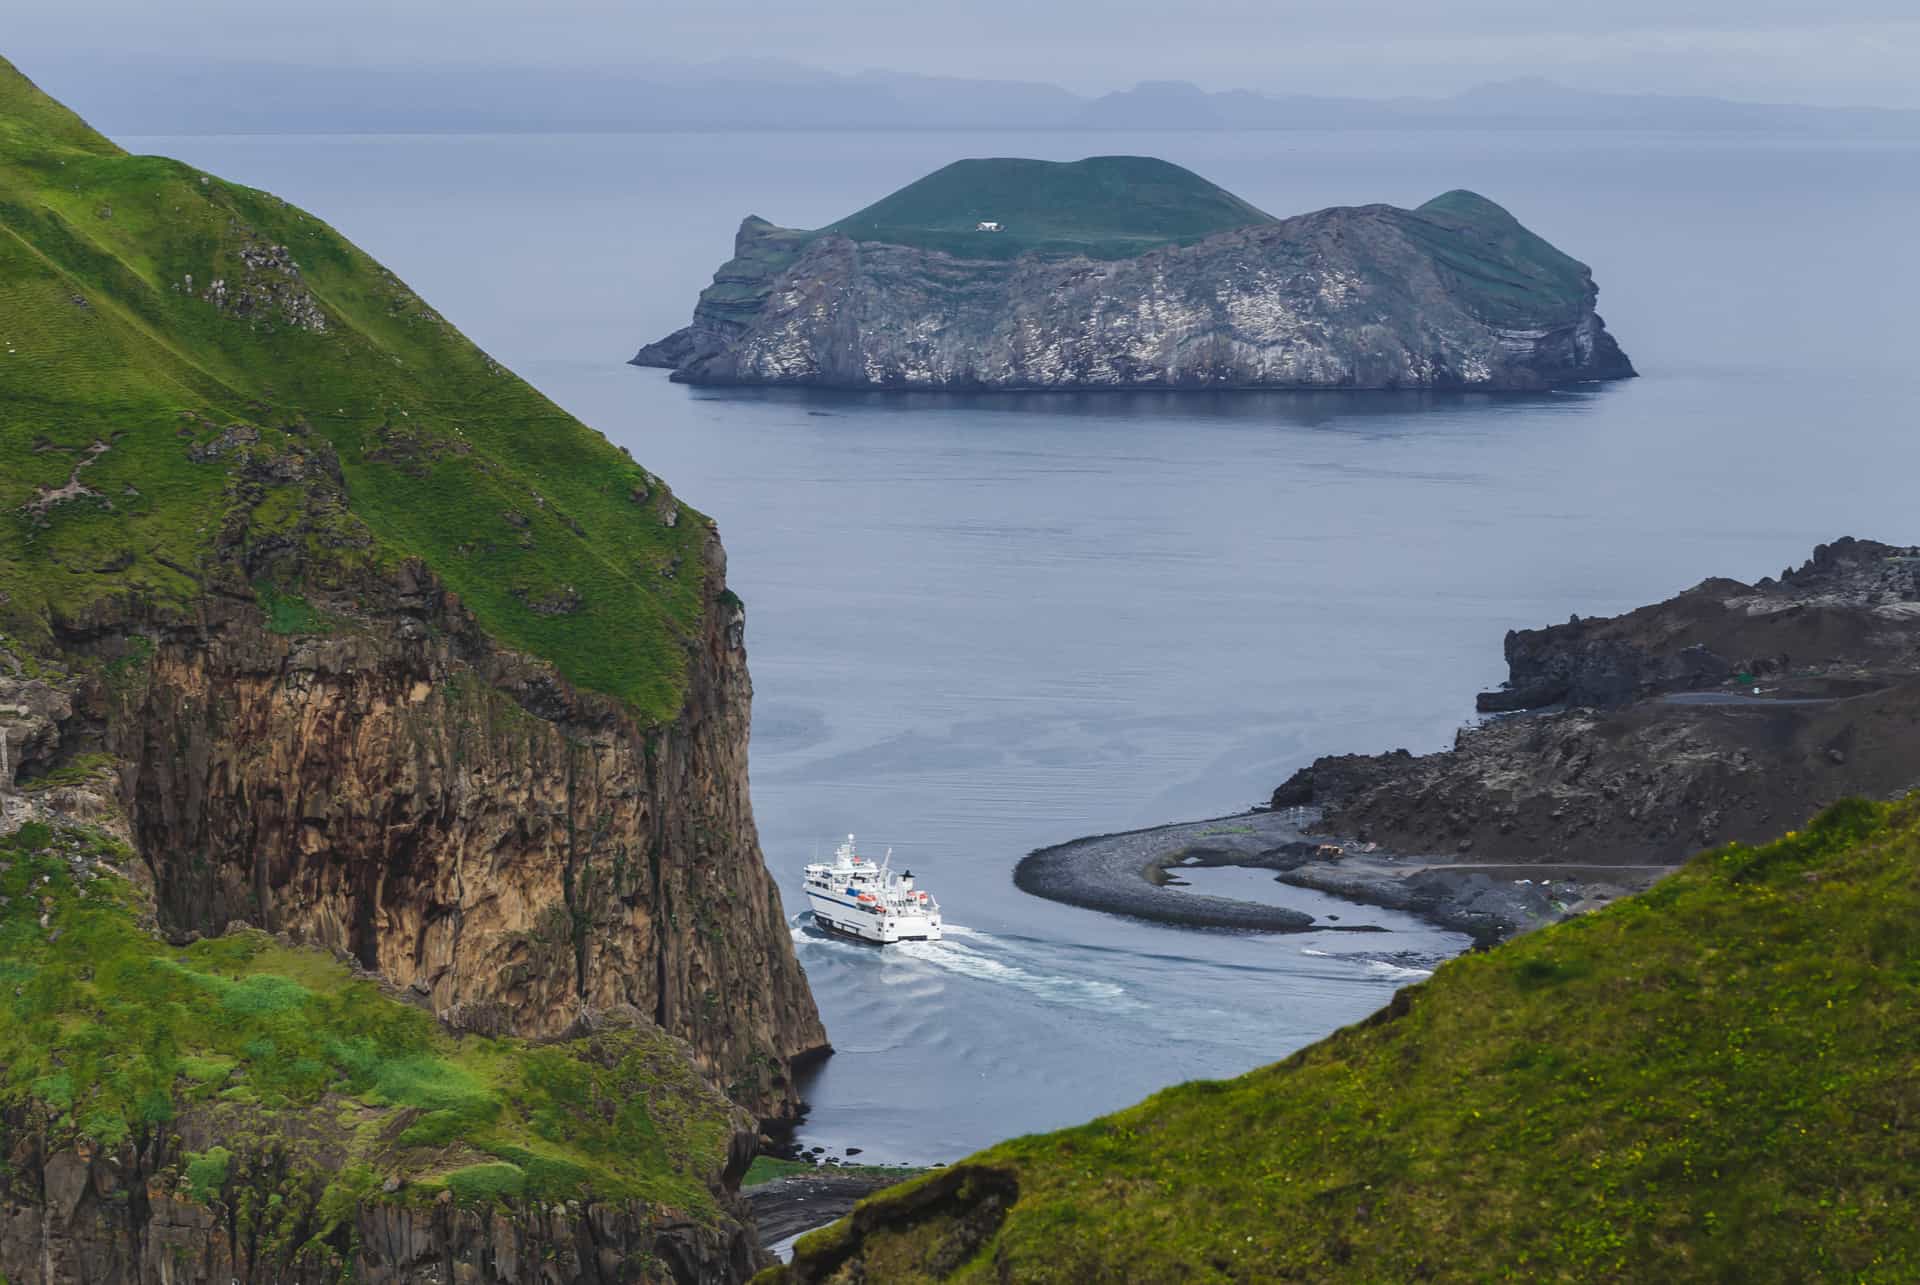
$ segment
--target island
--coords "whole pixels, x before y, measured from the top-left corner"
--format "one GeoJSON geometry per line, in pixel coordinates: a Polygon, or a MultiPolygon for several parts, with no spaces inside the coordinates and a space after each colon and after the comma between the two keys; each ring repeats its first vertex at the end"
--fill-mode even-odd
{"type": "Polygon", "coordinates": [[[671,368],[674,381],[705,385],[795,385],[852,389],[1012,390],[1245,388],[1537,390],[1634,376],[1633,367],[1594,309],[1598,291],[1589,268],[1532,233],[1498,204],[1469,191],[1450,191],[1412,210],[1372,203],[1277,219],[1185,168],[1152,157],[1104,156],[1069,163],[1010,158],[960,160],[829,226],[798,231],[749,216],[686,327],[640,349],[632,364],[671,368]]]}

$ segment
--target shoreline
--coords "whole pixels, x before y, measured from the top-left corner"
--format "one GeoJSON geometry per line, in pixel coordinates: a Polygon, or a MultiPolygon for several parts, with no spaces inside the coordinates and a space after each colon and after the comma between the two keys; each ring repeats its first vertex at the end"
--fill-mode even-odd
{"type": "Polygon", "coordinates": [[[921,1175],[926,1169],[904,1168],[891,1172],[873,1168],[851,1167],[843,1172],[832,1166],[820,1166],[809,1172],[797,1173],[741,1188],[739,1195],[746,1206],[760,1246],[783,1262],[790,1259],[794,1240],[844,1217],[866,1196],[921,1175]]]}
{"type": "Polygon", "coordinates": [[[1329,924],[1302,912],[1229,898],[1176,891],[1171,876],[1181,868],[1231,866],[1272,871],[1277,882],[1333,895],[1358,904],[1412,913],[1439,928],[1464,933],[1482,947],[1643,889],[1673,866],[1604,867],[1592,863],[1470,862],[1434,856],[1368,851],[1308,831],[1319,815],[1309,808],[1258,811],[1081,838],[1033,851],[1014,868],[1014,885],[1028,894],[1085,908],[1189,928],[1276,932],[1379,930],[1373,926],[1329,924]]]}

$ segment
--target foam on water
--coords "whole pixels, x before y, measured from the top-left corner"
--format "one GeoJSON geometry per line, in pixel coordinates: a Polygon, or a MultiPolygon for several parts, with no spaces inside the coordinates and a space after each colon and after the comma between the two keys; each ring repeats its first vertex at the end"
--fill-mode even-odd
{"type": "Polygon", "coordinates": [[[1433,969],[1357,953],[1332,952],[1309,947],[1302,947],[1300,953],[1306,956],[1339,960],[1343,962],[1361,965],[1369,976],[1387,980],[1408,981],[1422,979],[1432,975],[1433,969]]]}
{"type": "Polygon", "coordinates": [[[1370,960],[1365,963],[1370,974],[1393,980],[1408,980],[1423,979],[1432,975],[1432,969],[1413,968],[1377,960],[1370,960]]]}
{"type": "MultiPolygon", "coordinates": [[[[1033,955],[988,933],[960,925],[943,925],[945,937],[967,939],[930,942],[900,942],[881,949],[828,934],[812,926],[811,912],[803,912],[789,919],[790,934],[797,947],[831,950],[836,958],[870,957],[884,967],[888,962],[910,961],[950,975],[996,985],[1010,986],[1043,1000],[1110,1011],[1130,1010],[1140,1006],[1119,984],[1024,966],[1035,961],[1011,962],[994,955],[1033,955]]],[[[939,992],[938,983],[929,986],[927,973],[887,969],[876,979],[897,997],[923,998],[939,992]]]]}
{"type": "Polygon", "coordinates": [[[1123,987],[1113,983],[1056,974],[1040,974],[1015,964],[1006,963],[955,941],[907,942],[894,947],[901,955],[974,980],[1011,986],[1044,1000],[1113,1011],[1137,1007],[1137,1002],[1128,997],[1123,987]]]}

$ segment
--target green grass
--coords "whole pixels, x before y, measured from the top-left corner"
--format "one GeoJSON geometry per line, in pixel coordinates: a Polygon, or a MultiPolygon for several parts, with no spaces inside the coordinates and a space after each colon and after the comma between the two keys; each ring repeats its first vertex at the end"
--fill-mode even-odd
{"type": "Polygon", "coordinates": [[[1456,958],[1373,1018],[1238,1080],[1185,1084],[1083,1127],[1011,1141],[865,1204],[852,1220],[802,1242],[796,1276],[820,1280],[850,1254],[873,1279],[1037,1282],[1327,1280],[1382,1281],[1909,1281],[1920,1278],[1920,991],[1920,800],[1892,804],[1842,803],[1776,844],[1709,851],[1645,894],[1489,951],[1456,958]],[[1018,1193],[1002,1223],[982,1214],[983,1192],[1010,1179],[1018,1193]],[[914,1194],[927,1183],[943,1184],[929,1209],[914,1194]]]}
{"type": "Polygon", "coordinates": [[[114,765],[116,760],[110,755],[97,752],[88,752],[77,755],[61,766],[42,775],[19,782],[19,787],[30,792],[60,787],[84,784],[114,765]]]}
{"type": "Polygon", "coordinates": [[[443,1189],[476,1204],[509,1197],[639,1199],[699,1220],[718,1216],[708,1184],[726,1163],[733,1111],[669,1039],[649,1027],[545,1045],[448,1035],[428,1014],[390,997],[328,956],[248,931],[172,949],[143,928],[151,906],[144,892],[97,863],[124,863],[130,854],[98,832],[35,823],[0,840],[0,1106],[17,1126],[45,1136],[45,1148],[139,1146],[163,1132],[220,1138],[222,1145],[186,1156],[177,1180],[193,1199],[234,1206],[279,1152],[290,1152],[313,1205],[348,1171],[355,1199],[427,1200],[443,1189]],[[377,1177],[399,1179],[393,1194],[360,1191],[377,1177]]]}
{"type": "Polygon", "coordinates": [[[188,1191],[192,1198],[203,1203],[210,1203],[221,1196],[229,1179],[232,1155],[226,1148],[216,1146],[204,1153],[187,1153],[184,1174],[188,1191]]]}
{"type": "Polygon", "coordinates": [[[1503,208],[1471,191],[1455,190],[1429,200],[1414,211],[1426,219],[1408,224],[1408,232],[1431,255],[1450,288],[1490,324],[1526,327],[1574,321],[1588,307],[1589,269],[1526,228],[1503,208]]]}
{"type": "Polygon", "coordinates": [[[748,1187],[796,1175],[816,1173],[819,1167],[810,1161],[781,1159],[773,1156],[760,1155],[753,1160],[741,1182],[742,1187],[748,1187]]]}
{"type": "Polygon", "coordinates": [[[0,631],[30,645],[48,646],[56,619],[83,617],[110,600],[183,608],[213,587],[244,594],[252,581],[275,630],[306,633],[408,559],[423,559],[500,643],[546,657],[574,683],[615,696],[651,720],[676,715],[703,608],[705,523],[629,457],[489,359],[390,273],[324,223],[267,193],[222,181],[170,159],[125,155],[0,61],[0,405],[0,631]],[[539,607],[577,598],[577,608],[556,612],[539,607]]]}
{"type": "Polygon", "coordinates": [[[1012,258],[1024,253],[1083,254],[1097,258],[1126,258],[1159,246],[1192,242],[1228,229],[1273,221],[1269,215],[1182,167],[1150,157],[1104,156],[1067,163],[1015,158],[985,158],[956,161],[824,229],[857,239],[916,246],[974,258],[1012,258]],[[1004,231],[982,233],[975,228],[980,221],[1000,222],[1004,231]]]}

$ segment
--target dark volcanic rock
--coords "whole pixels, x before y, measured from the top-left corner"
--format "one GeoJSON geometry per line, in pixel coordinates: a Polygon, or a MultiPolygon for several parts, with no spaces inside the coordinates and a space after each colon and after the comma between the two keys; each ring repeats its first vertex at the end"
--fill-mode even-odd
{"type": "Polygon", "coordinates": [[[740,227],[734,255],[702,295],[690,326],[642,349],[635,364],[670,366],[676,380],[706,384],[798,384],[854,388],[1001,389],[1125,388],[1528,389],[1632,376],[1632,367],[1593,309],[1597,291],[1588,269],[1532,234],[1498,206],[1470,192],[1451,192],[1412,211],[1383,205],[1335,208],[1284,220],[1263,221],[1115,258],[1041,250],[1012,257],[955,253],[952,236],[923,245],[852,237],[843,224],[818,233],[780,228],[754,217],[740,227]]]}
{"type": "Polygon", "coordinates": [[[1471,851],[1478,862],[1668,863],[1726,841],[1765,841],[1847,795],[1887,796],[1920,784],[1920,634],[1920,551],[1849,539],[1822,546],[1802,568],[1752,586],[1725,579],[1707,581],[1669,601],[1615,617],[1509,634],[1506,649],[1520,693],[1558,684],[1571,709],[1464,728],[1452,749],[1429,755],[1323,756],[1276,789],[1275,805],[1321,807],[1321,828],[1409,851],[1471,851]]]}
{"type": "Polygon", "coordinates": [[[643,346],[629,364],[640,366],[674,369],[687,360],[693,354],[693,338],[691,327],[684,327],[657,341],[643,346]]]}
{"type": "Polygon", "coordinates": [[[1559,704],[1614,707],[1658,692],[1709,688],[1741,674],[1768,678],[1804,669],[1895,662],[1914,658],[1918,551],[1847,538],[1817,548],[1806,565],[1752,587],[1729,579],[1710,579],[1667,601],[1612,618],[1574,618],[1564,625],[1508,632],[1504,645],[1511,678],[1502,689],[1479,695],[1482,713],[1559,704]]]}

